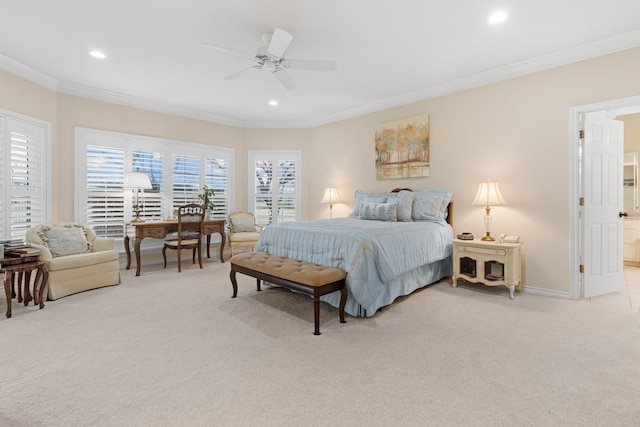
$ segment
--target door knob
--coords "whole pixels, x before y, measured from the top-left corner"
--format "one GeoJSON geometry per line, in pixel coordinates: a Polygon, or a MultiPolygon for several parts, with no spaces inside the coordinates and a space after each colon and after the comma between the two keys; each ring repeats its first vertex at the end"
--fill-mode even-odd
{"type": "Polygon", "coordinates": [[[628,216],[627,212],[619,212],[619,217],[626,217],[628,216]]]}

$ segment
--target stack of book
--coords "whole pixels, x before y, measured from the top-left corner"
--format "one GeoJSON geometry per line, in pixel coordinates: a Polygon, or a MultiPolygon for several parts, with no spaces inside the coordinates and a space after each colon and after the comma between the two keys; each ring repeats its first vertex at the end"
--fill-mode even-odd
{"type": "Polygon", "coordinates": [[[5,248],[5,252],[15,253],[17,254],[30,256],[28,255],[39,255],[40,253],[40,249],[29,246],[25,246],[23,245],[19,247],[15,247],[5,248]]]}

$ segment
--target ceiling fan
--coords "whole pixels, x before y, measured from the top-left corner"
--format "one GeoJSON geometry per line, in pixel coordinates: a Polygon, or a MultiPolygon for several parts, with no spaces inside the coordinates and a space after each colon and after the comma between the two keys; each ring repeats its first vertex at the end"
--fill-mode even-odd
{"type": "Polygon", "coordinates": [[[286,59],[284,55],[293,38],[291,34],[284,30],[277,28],[272,32],[268,32],[261,35],[265,45],[258,48],[254,56],[233,50],[208,44],[202,44],[202,46],[224,53],[244,57],[253,61],[257,64],[224,77],[225,80],[231,80],[240,77],[250,70],[255,69],[261,70],[265,69],[273,73],[276,78],[286,89],[291,90],[296,88],[292,76],[285,70],[290,69],[301,69],[321,71],[334,71],[338,68],[336,62],[332,60],[316,60],[294,59],[286,59]]]}

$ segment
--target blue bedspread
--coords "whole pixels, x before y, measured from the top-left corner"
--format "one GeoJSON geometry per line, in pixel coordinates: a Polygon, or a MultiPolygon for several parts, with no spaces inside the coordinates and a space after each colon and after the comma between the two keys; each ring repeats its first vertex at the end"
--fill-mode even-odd
{"type": "MultiPolygon", "coordinates": [[[[397,282],[399,277],[409,272],[451,257],[452,251],[451,240],[453,236],[452,228],[444,222],[389,222],[365,220],[350,218],[290,222],[266,226],[255,250],[285,257],[338,268],[347,272],[347,287],[351,301],[346,309],[349,314],[356,315],[362,314],[373,315],[379,307],[382,294],[395,294],[393,290],[385,289],[397,282]]],[[[414,290],[429,283],[421,283],[410,287],[414,290]]],[[[335,298],[325,299],[332,303],[335,298]]],[[[401,288],[406,289],[406,283],[401,288]]],[[[404,294],[400,292],[396,296],[404,294]]]]}

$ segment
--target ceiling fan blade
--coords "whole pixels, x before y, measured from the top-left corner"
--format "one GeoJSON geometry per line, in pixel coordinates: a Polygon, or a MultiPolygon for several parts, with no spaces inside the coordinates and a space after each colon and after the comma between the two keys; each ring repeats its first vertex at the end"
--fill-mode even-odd
{"type": "Polygon", "coordinates": [[[295,89],[295,84],[292,77],[284,69],[280,68],[273,72],[274,75],[278,80],[287,90],[291,90],[295,89]]]}
{"type": "Polygon", "coordinates": [[[276,28],[273,33],[267,50],[267,54],[274,57],[281,58],[284,56],[284,53],[294,37],[291,34],[284,30],[276,28]]]}
{"type": "Polygon", "coordinates": [[[245,58],[254,59],[254,55],[245,54],[245,53],[229,49],[213,45],[203,43],[199,46],[203,47],[222,53],[229,54],[242,57],[245,58]]]}
{"type": "Polygon", "coordinates": [[[243,75],[248,71],[252,69],[259,69],[262,67],[258,66],[251,66],[253,67],[246,68],[225,77],[224,76],[224,80],[230,80],[235,79],[242,76],[243,75]]]}
{"type": "Polygon", "coordinates": [[[287,59],[282,62],[282,64],[285,68],[294,69],[303,69],[321,71],[334,71],[337,69],[337,65],[336,61],[330,60],[305,60],[291,59],[287,59]]]}

